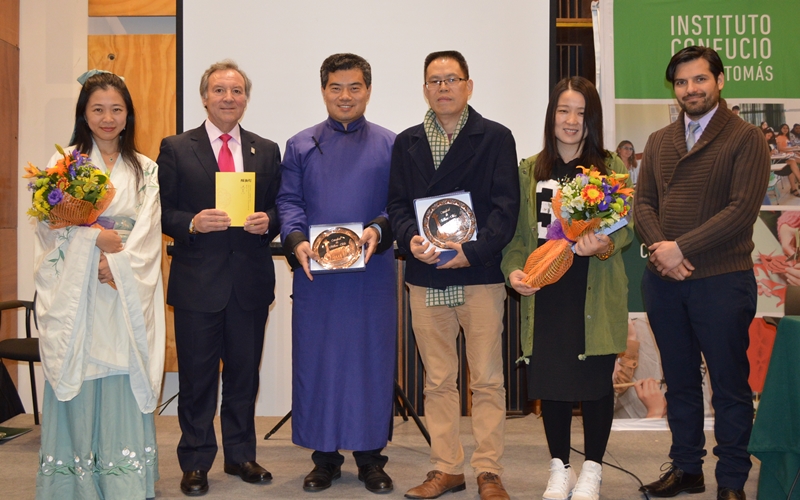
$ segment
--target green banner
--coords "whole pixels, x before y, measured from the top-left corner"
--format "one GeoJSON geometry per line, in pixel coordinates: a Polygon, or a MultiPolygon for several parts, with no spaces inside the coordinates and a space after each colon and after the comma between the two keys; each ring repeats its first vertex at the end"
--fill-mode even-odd
{"type": "Polygon", "coordinates": [[[645,271],[649,256],[647,248],[635,233],[632,243],[623,249],[622,255],[625,265],[626,274],[629,280],[628,301],[628,308],[630,313],[645,312],[641,290],[641,282],[643,274],[645,271]]]}
{"type": "Polygon", "coordinates": [[[711,47],[718,52],[725,66],[725,86],[723,94],[726,98],[797,98],[800,94],[800,42],[800,4],[792,0],[755,1],[749,0],[614,0],[615,93],[617,99],[668,99],[673,97],[671,86],[665,79],[665,70],[672,55],[687,46],[698,45],[711,47]]]}

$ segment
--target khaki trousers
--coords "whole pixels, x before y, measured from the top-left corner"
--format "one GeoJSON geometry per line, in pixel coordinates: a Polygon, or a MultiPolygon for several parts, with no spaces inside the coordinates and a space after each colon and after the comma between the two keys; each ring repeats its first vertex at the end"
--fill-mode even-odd
{"type": "Polygon", "coordinates": [[[464,451],[459,437],[460,409],[457,381],[459,360],[456,344],[460,326],[464,330],[472,396],[472,432],[477,445],[470,462],[476,476],[482,472],[502,473],[500,462],[504,450],[505,394],[502,353],[502,338],[505,291],[505,284],[464,286],[465,303],[457,307],[437,306],[425,307],[426,288],[409,284],[413,328],[416,341],[426,372],[424,413],[427,426],[431,436],[431,461],[435,469],[450,474],[462,474],[464,467],[464,451]]]}

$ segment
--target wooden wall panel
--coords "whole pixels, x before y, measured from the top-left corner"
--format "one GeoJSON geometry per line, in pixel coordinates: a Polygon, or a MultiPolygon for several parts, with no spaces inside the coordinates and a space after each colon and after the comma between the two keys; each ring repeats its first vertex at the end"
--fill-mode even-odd
{"type": "MultiPolygon", "coordinates": [[[[3,14],[0,18],[0,149],[3,153],[0,157],[0,301],[17,299],[17,211],[18,189],[22,170],[18,164],[19,92],[19,0],[0,0],[0,10],[3,14]]],[[[11,311],[3,313],[3,320],[0,326],[0,339],[13,338],[17,337],[17,314],[11,311]]],[[[15,384],[17,380],[17,362],[7,362],[9,372],[15,384]]]]}
{"type": "MultiPolygon", "coordinates": [[[[0,301],[13,300],[17,299],[17,228],[5,228],[0,230],[0,274],[0,301]]],[[[3,311],[2,316],[2,322],[0,322],[0,339],[17,338],[17,313],[13,311],[3,311]]],[[[17,385],[17,361],[4,361],[13,381],[17,385]]]]}
{"type": "MultiPolygon", "coordinates": [[[[137,147],[145,155],[155,160],[158,155],[160,143],[163,138],[176,133],[176,35],[97,35],[88,37],[88,68],[104,69],[124,77],[135,105],[137,120],[137,147]]],[[[167,336],[165,371],[177,371],[177,361],[175,352],[173,315],[171,306],[166,308],[167,336]]],[[[162,261],[163,278],[166,289],[169,273],[169,259],[164,251],[162,261]]]]}
{"type": "Polygon", "coordinates": [[[88,37],[88,67],[107,70],[124,77],[133,99],[137,117],[137,146],[142,153],[154,160],[158,155],[160,142],[164,137],[175,134],[176,98],[176,35],[95,35],[88,37]]]}
{"type": "MultiPolygon", "coordinates": [[[[0,40],[0,152],[0,213],[0,228],[17,228],[17,210],[18,190],[22,169],[18,162],[19,91],[19,47],[0,40]]],[[[14,286],[16,286],[16,279],[13,280],[14,286]]],[[[5,261],[1,265],[5,267],[5,261]]]]}
{"type": "MultiPolygon", "coordinates": [[[[165,305],[166,309],[166,338],[165,359],[164,372],[177,372],[178,370],[176,345],[175,344],[174,319],[174,310],[172,306],[165,305]]],[[[167,285],[169,278],[171,257],[167,257],[167,246],[172,239],[166,235],[162,235],[162,261],[161,265],[165,296],[166,298],[167,285]]]]}
{"type": "Polygon", "coordinates": [[[131,16],[176,16],[176,0],[88,0],[89,17],[131,16]]]}
{"type": "Polygon", "coordinates": [[[2,12],[2,16],[0,16],[0,41],[4,41],[14,46],[19,47],[19,21],[20,17],[19,4],[19,0],[0,0],[0,12],[2,12]]]}

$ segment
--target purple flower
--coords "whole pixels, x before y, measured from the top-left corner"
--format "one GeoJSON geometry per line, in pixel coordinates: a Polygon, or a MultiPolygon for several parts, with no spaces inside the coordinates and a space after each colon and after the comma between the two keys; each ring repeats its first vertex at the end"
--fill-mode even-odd
{"type": "Polygon", "coordinates": [[[598,208],[600,211],[604,211],[608,209],[609,205],[613,203],[614,199],[613,195],[618,191],[619,185],[610,186],[605,179],[602,182],[602,188],[605,195],[603,200],[598,204],[598,208]]]}
{"type": "Polygon", "coordinates": [[[33,182],[29,182],[27,187],[29,191],[35,191],[36,189],[36,184],[33,182]]]}
{"type": "Polygon", "coordinates": [[[51,206],[55,206],[63,200],[63,194],[61,190],[56,188],[48,194],[48,202],[51,206]]]}

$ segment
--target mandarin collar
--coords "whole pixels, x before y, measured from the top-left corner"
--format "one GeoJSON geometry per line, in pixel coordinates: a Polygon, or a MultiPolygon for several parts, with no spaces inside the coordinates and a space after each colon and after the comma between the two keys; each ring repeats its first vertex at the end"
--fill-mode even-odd
{"type": "Polygon", "coordinates": [[[327,120],[327,124],[334,130],[340,132],[347,133],[351,133],[356,131],[363,127],[366,122],[365,116],[363,114],[362,116],[350,123],[349,122],[348,126],[346,130],[343,124],[335,120],[329,116],[327,120]]]}

